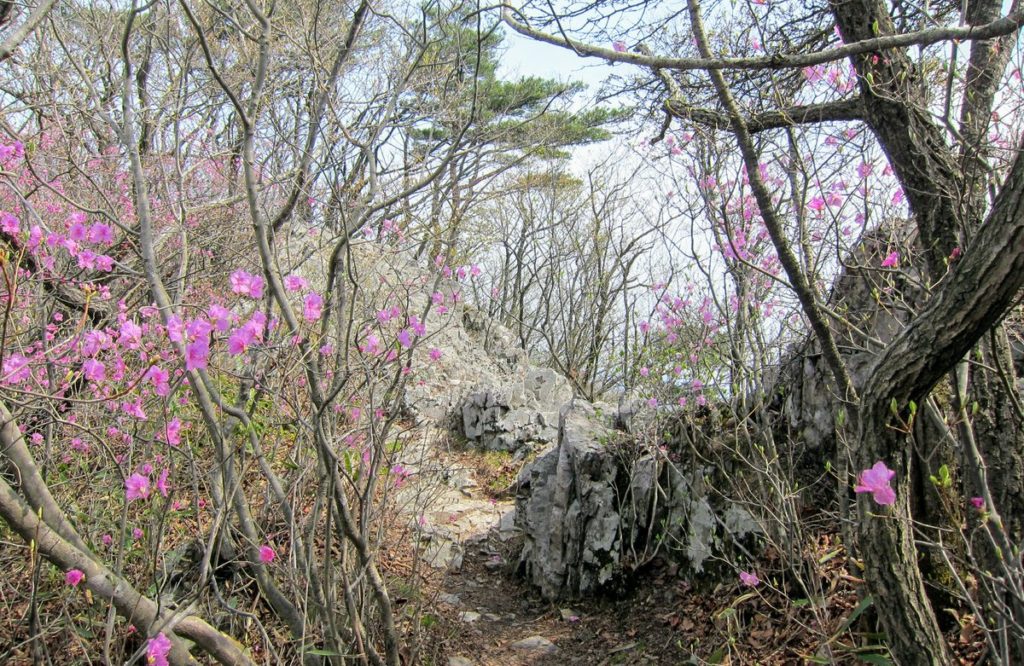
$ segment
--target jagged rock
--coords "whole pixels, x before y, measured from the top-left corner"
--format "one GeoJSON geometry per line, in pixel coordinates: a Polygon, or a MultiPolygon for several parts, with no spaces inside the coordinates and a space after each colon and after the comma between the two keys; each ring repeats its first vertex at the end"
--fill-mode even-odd
{"type": "Polygon", "coordinates": [[[611,579],[620,559],[620,520],[616,498],[616,479],[619,464],[606,446],[615,434],[589,403],[580,402],[567,406],[562,412],[557,446],[524,469],[520,479],[515,523],[524,533],[524,545],[519,561],[527,577],[546,597],[553,598],[567,594],[574,595],[592,592],[611,579]]]}
{"type": "Polygon", "coordinates": [[[560,408],[573,397],[567,380],[550,369],[530,367],[521,377],[517,377],[499,386],[486,386],[468,395],[462,405],[462,431],[466,438],[486,450],[517,451],[526,446],[553,442],[557,435],[557,421],[560,408]]]}
{"type": "Polygon", "coordinates": [[[524,542],[518,567],[547,599],[586,595],[614,582],[628,563],[624,558],[662,541],[676,546],[662,551],[666,556],[679,558],[684,574],[700,574],[709,581],[705,567],[709,559],[734,561],[737,553],[731,546],[760,531],[754,519],[740,506],[730,504],[721,491],[727,486],[723,472],[695,461],[668,463],[662,455],[625,455],[631,450],[615,443],[623,434],[614,432],[604,415],[587,403],[578,402],[564,411],[557,446],[526,467],[520,475],[516,511],[516,526],[522,530],[524,542]],[[708,483],[717,484],[714,493],[708,483]]]}

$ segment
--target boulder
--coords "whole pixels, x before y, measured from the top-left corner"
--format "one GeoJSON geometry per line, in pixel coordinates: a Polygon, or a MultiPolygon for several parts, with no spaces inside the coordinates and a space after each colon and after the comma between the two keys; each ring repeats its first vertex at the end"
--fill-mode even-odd
{"type": "Polygon", "coordinates": [[[566,406],[561,414],[557,446],[540,456],[521,473],[517,496],[516,525],[524,534],[524,544],[520,556],[520,567],[527,578],[547,598],[590,593],[611,580],[619,564],[621,551],[616,479],[619,471],[617,462],[607,445],[615,434],[589,403],[577,402],[566,406]]]}
{"type": "Polygon", "coordinates": [[[560,410],[573,396],[567,380],[550,369],[528,367],[525,372],[499,386],[483,386],[466,397],[461,406],[462,432],[468,440],[484,450],[515,452],[532,445],[553,443],[558,434],[557,424],[560,410]]]}
{"type": "Polygon", "coordinates": [[[614,411],[576,400],[562,411],[557,445],[524,468],[519,476],[515,520],[524,540],[517,569],[548,599],[587,595],[618,583],[622,576],[657,553],[676,562],[682,575],[710,584],[735,574],[730,566],[708,570],[708,562],[735,562],[752,549],[751,537],[760,532],[757,523],[744,508],[727,500],[727,473],[694,458],[667,459],[662,453],[644,452],[624,433],[615,431],[605,414],[616,415],[614,411]],[[733,547],[742,541],[744,549],[733,547]]]}

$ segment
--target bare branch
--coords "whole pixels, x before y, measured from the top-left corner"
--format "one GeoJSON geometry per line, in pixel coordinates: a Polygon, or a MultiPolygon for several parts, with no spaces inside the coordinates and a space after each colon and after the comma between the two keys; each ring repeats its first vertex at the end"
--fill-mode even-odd
{"type": "Polygon", "coordinates": [[[501,18],[510,28],[527,37],[573,51],[582,57],[598,57],[606,60],[648,67],[681,71],[692,70],[776,70],[817,65],[847,58],[859,54],[913,46],[926,46],[949,40],[967,41],[997,37],[1013,33],[1024,26],[1024,12],[1017,11],[984,25],[934,28],[867,39],[834,48],[806,53],[776,54],[758,57],[723,57],[678,58],[646,55],[634,52],[619,52],[609,48],[599,47],[576,40],[549,34],[514,19],[510,10],[505,8],[501,18]]]}

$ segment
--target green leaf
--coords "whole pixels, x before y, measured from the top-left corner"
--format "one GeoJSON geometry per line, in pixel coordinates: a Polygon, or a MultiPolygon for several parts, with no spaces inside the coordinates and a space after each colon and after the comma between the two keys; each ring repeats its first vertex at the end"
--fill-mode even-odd
{"type": "Polygon", "coordinates": [[[306,651],[306,654],[316,656],[339,657],[343,656],[342,654],[336,651],[325,649],[311,649],[306,651]]]}
{"type": "Polygon", "coordinates": [[[842,624],[838,633],[841,633],[849,629],[865,610],[873,605],[874,601],[872,596],[870,595],[864,597],[851,613],[849,617],[842,624]]]}
{"type": "Polygon", "coordinates": [[[890,411],[895,415],[899,415],[899,411],[898,404],[895,398],[891,398],[890,411]]]}

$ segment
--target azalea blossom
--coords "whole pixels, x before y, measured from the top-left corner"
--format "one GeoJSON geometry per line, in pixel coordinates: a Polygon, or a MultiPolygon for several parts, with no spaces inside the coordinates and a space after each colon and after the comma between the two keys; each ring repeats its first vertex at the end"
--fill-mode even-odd
{"type": "Polygon", "coordinates": [[[884,462],[878,461],[870,468],[861,472],[858,483],[854,489],[856,493],[871,493],[875,502],[883,506],[892,505],[895,501],[895,492],[890,486],[890,481],[895,475],[895,471],[887,468],[884,462]]]}
{"type": "Polygon", "coordinates": [[[181,440],[180,435],[181,422],[179,418],[175,417],[166,424],[166,440],[169,445],[175,447],[179,445],[181,440]]]}
{"type": "Polygon", "coordinates": [[[268,545],[264,545],[259,548],[259,558],[261,563],[266,564],[272,563],[276,556],[276,554],[272,547],[268,545]]]}
{"type": "Polygon", "coordinates": [[[284,281],[285,287],[288,291],[300,291],[308,287],[308,282],[302,277],[298,275],[292,274],[285,277],[284,281]]]}
{"type": "Polygon", "coordinates": [[[970,498],[970,502],[973,507],[978,510],[982,510],[985,505],[985,501],[983,497],[978,496],[970,498]]]}
{"type": "Polygon", "coordinates": [[[72,587],[76,587],[85,577],[84,573],[78,569],[69,569],[65,575],[65,583],[72,587]]]}
{"type": "Polygon", "coordinates": [[[410,331],[409,329],[402,329],[397,336],[399,343],[405,348],[411,347],[412,343],[410,331]]]}
{"type": "Polygon", "coordinates": [[[82,367],[83,375],[87,380],[96,382],[103,381],[105,378],[106,369],[103,363],[93,358],[90,358],[83,362],[82,367]]]}
{"type": "Polygon", "coordinates": [[[168,481],[169,469],[164,468],[158,478],[156,486],[161,495],[166,498],[168,496],[170,488],[168,481]]]}
{"type": "Polygon", "coordinates": [[[20,223],[17,217],[12,214],[4,211],[0,216],[0,230],[10,235],[15,235],[19,233],[20,229],[20,223]]]}
{"type": "Polygon", "coordinates": [[[617,40],[612,42],[612,46],[613,50],[620,53],[625,52],[627,49],[625,42],[617,40]]]}
{"type": "Polygon", "coordinates": [[[303,313],[304,317],[307,321],[318,321],[321,315],[324,302],[322,297],[317,292],[311,292],[304,297],[304,309],[303,313]]]}
{"type": "Polygon", "coordinates": [[[154,637],[147,640],[146,661],[149,666],[170,666],[167,657],[172,647],[171,642],[165,634],[161,632],[154,637]]]}
{"type": "Polygon", "coordinates": [[[149,477],[138,473],[134,473],[125,480],[126,496],[128,501],[140,499],[144,500],[149,497],[151,490],[151,482],[149,477]]]}
{"type": "Polygon", "coordinates": [[[231,274],[230,279],[231,288],[234,293],[256,299],[262,298],[265,284],[263,277],[258,275],[251,274],[242,270],[236,270],[231,274]]]}
{"type": "Polygon", "coordinates": [[[882,262],[881,265],[884,268],[894,268],[898,267],[900,254],[896,251],[893,251],[888,254],[882,262]]]}
{"type": "Polygon", "coordinates": [[[442,357],[442,353],[440,349],[435,347],[430,349],[429,356],[432,361],[438,361],[442,357]]]}
{"type": "Polygon", "coordinates": [[[210,352],[208,339],[201,338],[188,345],[186,349],[186,370],[190,370],[204,369],[207,367],[208,357],[210,352]]]}
{"type": "Polygon", "coordinates": [[[740,571],[739,577],[743,585],[750,587],[755,587],[760,584],[760,580],[756,573],[744,571],[740,571]]]}

